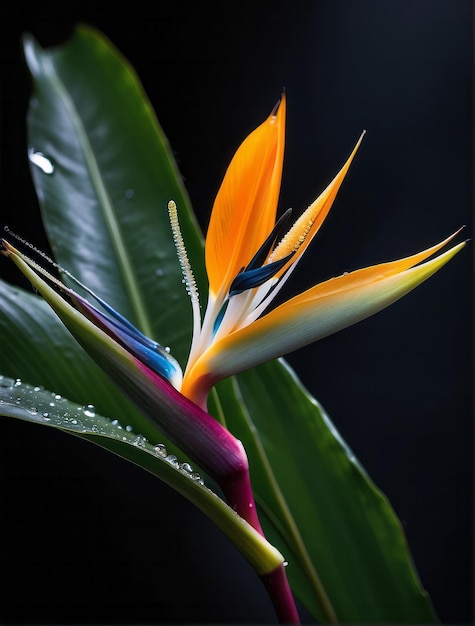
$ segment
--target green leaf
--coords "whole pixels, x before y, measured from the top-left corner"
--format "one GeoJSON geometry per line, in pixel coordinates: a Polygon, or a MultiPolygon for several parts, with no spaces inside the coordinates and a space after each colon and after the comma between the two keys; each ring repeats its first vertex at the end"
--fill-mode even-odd
{"type": "MultiPolygon", "coordinates": [[[[32,174],[39,198],[44,222],[56,260],[149,336],[170,347],[176,359],[184,363],[190,341],[191,311],[175,249],[172,244],[167,207],[169,199],[175,200],[189,253],[194,257],[202,255],[202,242],[196,234],[196,224],[189,209],[189,201],[171,155],[167,141],[133,70],[105,39],[87,27],[77,30],[69,45],[53,50],[42,50],[31,37],[25,37],[25,56],[34,80],[34,93],[30,103],[28,118],[29,149],[32,174]],[[50,174],[37,164],[34,155],[38,153],[51,162],[53,170],[50,174]]],[[[204,285],[204,269],[195,276],[204,285]]]]}
{"type": "Polygon", "coordinates": [[[387,500],[371,481],[322,408],[306,391],[288,366],[282,360],[278,363],[269,363],[239,376],[241,405],[246,413],[248,433],[243,442],[259,439],[264,453],[258,451],[252,459],[257,462],[251,477],[256,486],[257,498],[273,527],[290,548],[291,554],[284,551],[289,562],[288,575],[304,605],[313,607],[314,614],[322,614],[315,600],[322,606],[328,601],[332,604],[339,622],[374,623],[430,623],[435,618],[427,594],[423,592],[412,564],[400,523],[387,500]],[[266,472],[266,463],[270,466],[276,488],[272,494],[267,480],[260,479],[266,472]],[[274,502],[278,494],[283,494],[284,505],[274,502]],[[291,563],[298,563],[300,567],[294,569],[291,563]]]}
{"type": "MultiPolygon", "coordinates": [[[[201,288],[205,284],[202,241],[166,141],[133,70],[107,40],[87,27],[80,27],[68,44],[55,50],[42,50],[30,37],[25,40],[26,57],[35,83],[29,114],[29,143],[33,174],[46,227],[57,260],[153,338],[172,347],[173,354],[184,364],[190,340],[191,315],[169,229],[166,205],[171,197],[177,202],[188,253],[201,288]],[[35,154],[46,158],[51,170],[35,163],[35,154]]],[[[266,529],[289,561],[288,574],[295,592],[316,619],[329,622],[335,612],[339,622],[433,622],[431,605],[418,582],[399,522],[384,497],[370,481],[317,403],[307,394],[284,363],[273,362],[220,384],[213,396],[212,411],[223,415],[228,427],[246,444],[256,496],[266,529]]]]}
{"type": "Polygon", "coordinates": [[[167,454],[166,447],[151,444],[143,435],[134,433],[124,425],[120,425],[117,420],[111,420],[96,413],[94,407],[78,405],[54,393],[34,387],[18,381],[0,376],[0,414],[6,416],[60,429],[88,440],[132,462],[153,474],[180,493],[204,512],[233,542],[259,573],[266,573],[281,565],[283,558],[265,539],[209,489],[205,486],[201,477],[186,463],[181,462],[173,455],[167,454]]]}

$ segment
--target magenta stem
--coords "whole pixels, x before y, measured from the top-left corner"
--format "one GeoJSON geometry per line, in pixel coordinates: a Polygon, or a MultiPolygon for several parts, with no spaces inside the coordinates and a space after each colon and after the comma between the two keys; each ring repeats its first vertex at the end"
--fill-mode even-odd
{"type": "Polygon", "coordinates": [[[236,473],[227,477],[219,482],[227,503],[232,508],[256,530],[264,537],[264,534],[259,521],[251,485],[249,472],[246,464],[241,465],[236,473]]]}
{"type": "Polygon", "coordinates": [[[282,564],[271,572],[260,576],[265,586],[275,609],[280,624],[300,624],[300,620],[295,603],[294,598],[289,585],[284,565],[282,564]]]}
{"type": "MultiPolygon", "coordinates": [[[[229,505],[256,530],[265,537],[258,518],[247,465],[243,463],[238,471],[232,476],[221,482],[220,486],[229,505]]],[[[281,565],[269,573],[261,576],[277,615],[280,624],[300,624],[300,620],[295,603],[293,595],[288,582],[284,564],[281,565]]]]}

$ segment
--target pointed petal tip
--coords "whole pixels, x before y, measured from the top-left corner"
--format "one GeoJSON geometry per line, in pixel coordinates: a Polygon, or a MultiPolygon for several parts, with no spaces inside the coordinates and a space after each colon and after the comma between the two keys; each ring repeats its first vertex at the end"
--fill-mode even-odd
{"type": "MultiPolygon", "coordinates": [[[[428,256],[431,256],[441,250],[454,239],[467,227],[463,225],[455,231],[439,243],[432,247],[427,249],[427,252],[432,251],[428,256]]],[[[461,242],[453,247],[452,249],[456,248],[460,249],[466,245],[470,240],[468,239],[462,242],[461,242]]]]}
{"type": "Polygon", "coordinates": [[[3,238],[1,238],[0,243],[0,252],[5,256],[9,256],[11,253],[16,251],[16,250],[8,241],[3,238]]]}
{"type": "Polygon", "coordinates": [[[274,106],[271,112],[271,116],[276,116],[280,108],[284,103],[285,105],[286,97],[286,89],[287,88],[283,87],[280,98],[279,99],[274,106]]]}

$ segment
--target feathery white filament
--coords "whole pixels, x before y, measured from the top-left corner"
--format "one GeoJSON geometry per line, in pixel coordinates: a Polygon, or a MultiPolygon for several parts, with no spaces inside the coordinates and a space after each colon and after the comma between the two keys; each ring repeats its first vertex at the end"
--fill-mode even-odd
{"type": "Polygon", "coordinates": [[[175,246],[187,293],[190,297],[192,306],[193,320],[193,338],[194,342],[199,336],[201,327],[201,318],[199,300],[199,294],[197,286],[189,260],[180,227],[178,217],[176,204],[172,199],[168,203],[168,212],[175,246]]]}

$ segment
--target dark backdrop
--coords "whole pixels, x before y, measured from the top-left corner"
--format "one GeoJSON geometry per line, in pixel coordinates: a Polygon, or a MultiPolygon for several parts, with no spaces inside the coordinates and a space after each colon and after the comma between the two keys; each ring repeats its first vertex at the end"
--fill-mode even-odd
{"type": "MultiPolygon", "coordinates": [[[[25,117],[30,85],[20,46],[21,33],[29,31],[45,46],[63,43],[79,20],[97,27],[112,40],[137,70],[173,148],[200,222],[205,230],[211,206],[228,160],[243,137],[267,116],[285,86],[288,98],[287,145],[281,207],[305,208],[335,173],[364,128],[368,132],[332,211],[293,283],[295,290],[346,270],[407,255],[437,242],[465,223],[467,237],[472,237],[472,11],[468,0],[345,1],[333,0],[246,3],[194,2],[145,3],[137,0],[122,7],[117,3],[37,3],[31,10],[21,3],[10,5],[1,22],[1,119],[0,220],[42,248],[46,246],[26,159],[25,117]]],[[[0,620],[26,622],[273,622],[273,613],[261,584],[228,542],[203,516],[157,480],[98,449],[64,435],[4,420],[0,441],[2,505],[0,523],[4,547],[0,561],[0,620]]],[[[288,357],[311,392],[320,400],[374,481],[387,494],[402,522],[420,575],[444,623],[472,622],[472,243],[436,276],[394,306],[372,318],[288,357]]],[[[10,278],[7,267],[0,265],[1,276],[10,278]]]]}

